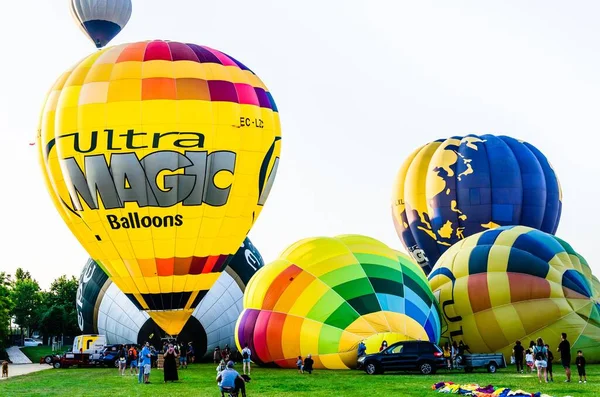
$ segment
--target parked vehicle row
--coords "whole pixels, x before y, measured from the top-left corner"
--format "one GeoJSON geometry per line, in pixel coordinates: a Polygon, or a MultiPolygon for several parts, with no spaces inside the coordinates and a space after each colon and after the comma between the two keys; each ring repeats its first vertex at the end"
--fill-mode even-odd
{"type": "MultiPolygon", "coordinates": [[[[405,341],[395,343],[378,353],[366,355],[358,359],[358,368],[364,370],[367,374],[372,375],[392,371],[417,371],[426,375],[431,374],[435,374],[437,370],[446,368],[447,364],[443,354],[443,350],[437,345],[428,341],[405,341]]],[[[485,368],[491,373],[495,373],[498,368],[506,368],[506,362],[502,354],[471,354],[463,356],[461,366],[466,372],[472,372],[474,368],[485,368]]]]}

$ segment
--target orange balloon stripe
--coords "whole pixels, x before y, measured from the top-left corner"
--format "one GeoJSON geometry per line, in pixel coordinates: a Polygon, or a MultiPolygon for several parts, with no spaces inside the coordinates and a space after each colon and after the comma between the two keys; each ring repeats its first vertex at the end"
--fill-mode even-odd
{"type": "Polygon", "coordinates": [[[262,308],[264,310],[272,310],[277,303],[280,297],[283,293],[292,283],[296,276],[302,273],[302,269],[295,265],[291,265],[277,276],[269,288],[265,295],[262,308]]]}
{"type": "Polygon", "coordinates": [[[489,295],[488,281],[488,277],[487,273],[471,275],[468,279],[468,293],[473,313],[477,313],[491,308],[492,307],[489,295]]]}

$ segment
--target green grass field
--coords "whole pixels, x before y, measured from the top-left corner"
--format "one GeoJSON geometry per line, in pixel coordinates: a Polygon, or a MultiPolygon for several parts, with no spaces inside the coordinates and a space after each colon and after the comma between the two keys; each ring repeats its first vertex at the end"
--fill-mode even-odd
{"type": "Polygon", "coordinates": [[[25,347],[20,350],[34,363],[39,363],[39,359],[44,356],[53,354],[52,347],[48,346],[40,346],[36,347],[25,347]]]}
{"type": "MultiPolygon", "coordinates": [[[[556,367],[555,383],[540,385],[533,374],[513,374],[513,368],[505,369],[495,374],[479,371],[471,374],[455,371],[441,371],[432,376],[399,373],[371,376],[359,371],[333,371],[317,370],[311,375],[306,374],[300,375],[294,370],[266,369],[255,367],[252,373],[252,380],[247,386],[247,396],[273,397],[278,396],[345,396],[349,397],[406,396],[410,397],[443,396],[430,389],[431,385],[439,381],[452,381],[456,383],[478,383],[483,386],[489,384],[534,392],[541,391],[553,396],[594,397],[600,395],[600,364],[588,367],[588,384],[564,383],[565,374],[556,367]]],[[[83,369],[74,368],[44,371],[10,379],[0,383],[0,396],[117,396],[149,396],[164,395],[169,397],[180,396],[220,396],[215,381],[215,364],[195,364],[184,370],[179,371],[180,382],[164,384],[162,371],[153,369],[149,385],[137,384],[137,377],[118,375],[116,369],[95,368],[83,369]]]]}

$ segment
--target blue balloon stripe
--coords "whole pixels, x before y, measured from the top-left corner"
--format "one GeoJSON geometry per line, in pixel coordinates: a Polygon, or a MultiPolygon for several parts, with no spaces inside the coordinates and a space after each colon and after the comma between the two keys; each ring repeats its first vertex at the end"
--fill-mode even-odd
{"type": "Polygon", "coordinates": [[[517,163],[515,156],[506,143],[498,137],[491,135],[484,135],[486,148],[488,152],[488,159],[490,167],[490,174],[492,193],[492,216],[491,220],[495,223],[501,225],[512,225],[517,224],[520,217],[523,193],[520,170],[517,163]]]}
{"type": "Polygon", "coordinates": [[[488,258],[491,247],[491,245],[478,245],[473,247],[470,253],[469,258],[468,266],[469,270],[469,274],[474,275],[472,274],[486,273],[487,271],[488,258]]]}
{"type": "Polygon", "coordinates": [[[427,319],[427,315],[416,305],[408,299],[405,300],[406,311],[407,312],[405,312],[407,316],[413,319],[420,324],[426,324],[427,319]]]}
{"type": "Polygon", "coordinates": [[[521,178],[523,189],[521,214],[518,219],[518,224],[535,228],[541,227],[545,210],[546,200],[546,185],[543,170],[536,157],[527,146],[513,138],[505,136],[499,137],[509,146],[516,158],[521,174],[521,178]]]}
{"type": "Polygon", "coordinates": [[[513,249],[519,249],[528,252],[546,262],[548,262],[555,256],[565,250],[560,243],[543,232],[533,229],[526,233],[521,234],[514,242],[512,246],[513,249]]]}
{"type": "Polygon", "coordinates": [[[563,286],[589,298],[593,295],[590,287],[586,281],[582,274],[575,270],[567,270],[563,275],[562,284],[563,286]]]}
{"type": "Polygon", "coordinates": [[[507,268],[507,272],[512,273],[518,273],[534,275],[535,277],[546,278],[547,274],[549,273],[550,267],[548,263],[536,256],[528,252],[513,247],[510,251],[507,268]]]}
{"type": "Polygon", "coordinates": [[[546,203],[543,222],[542,220],[541,230],[549,232],[555,232],[559,222],[561,209],[560,197],[560,193],[557,176],[544,155],[534,146],[528,143],[524,143],[532,152],[536,157],[543,170],[546,186],[546,203]]]}
{"type": "Polygon", "coordinates": [[[405,295],[404,297],[405,301],[405,305],[408,311],[408,301],[421,312],[425,316],[430,311],[430,306],[426,303],[423,300],[417,293],[405,287],[405,295]]]}

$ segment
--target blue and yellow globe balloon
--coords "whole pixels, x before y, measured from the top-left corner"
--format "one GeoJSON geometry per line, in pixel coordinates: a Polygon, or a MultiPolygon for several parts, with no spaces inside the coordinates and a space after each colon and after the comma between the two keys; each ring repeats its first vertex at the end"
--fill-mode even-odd
{"type": "Polygon", "coordinates": [[[470,235],[499,226],[524,225],[554,234],[558,226],[561,214],[562,200],[560,186],[556,175],[545,156],[531,144],[506,136],[484,135],[480,136],[471,135],[463,137],[454,137],[431,142],[417,149],[406,159],[397,176],[393,193],[392,209],[394,222],[398,235],[406,248],[428,274],[438,258],[453,244],[470,235]]]}
{"type": "Polygon", "coordinates": [[[245,65],[218,50],[193,44],[161,41],[146,41],[103,49],[89,56],[62,75],[51,89],[43,109],[38,137],[39,157],[49,192],[58,211],[81,244],[124,293],[151,316],[162,329],[173,336],[177,334],[238,249],[260,213],[273,184],[279,161],[281,135],[278,111],[271,95],[260,79],[245,65]]]}
{"type": "Polygon", "coordinates": [[[311,238],[299,241],[288,248],[278,259],[259,270],[249,282],[244,297],[244,309],[236,326],[236,341],[239,348],[248,343],[253,353],[252,357],[255,362],[289,368],[295,368],[297,357],[312,354],[316,368],[339,369],[355,368],[357,360],[357,346],[364,339],[368,353],[377,352],[383,340],[393,342],[414,339],[437,341],[440,334],[440,319],[436,303],[423,272],[409,257],[372,238],[355,235],[347,235],[333,238],[311,238]]]}
{"type": "Polygon", "coordinates": [[[429,282],[443,314],[442,341],[462,341],[469,346],[472,352],[502,352],[508,358],[517,339],[525,345],[540,336],[554,351],[560,341],[561,332],[566,332],[571,343],[573,358],[578,349],[583,350],[588,360],[600,360],[600,292],[597,279],[593,275],[585,259],[574,251],[570,245],[553,235],[523,226],[508,226],[482,232],[466,238],[452,246],[440,258],[429,276],[429,282]]]}

